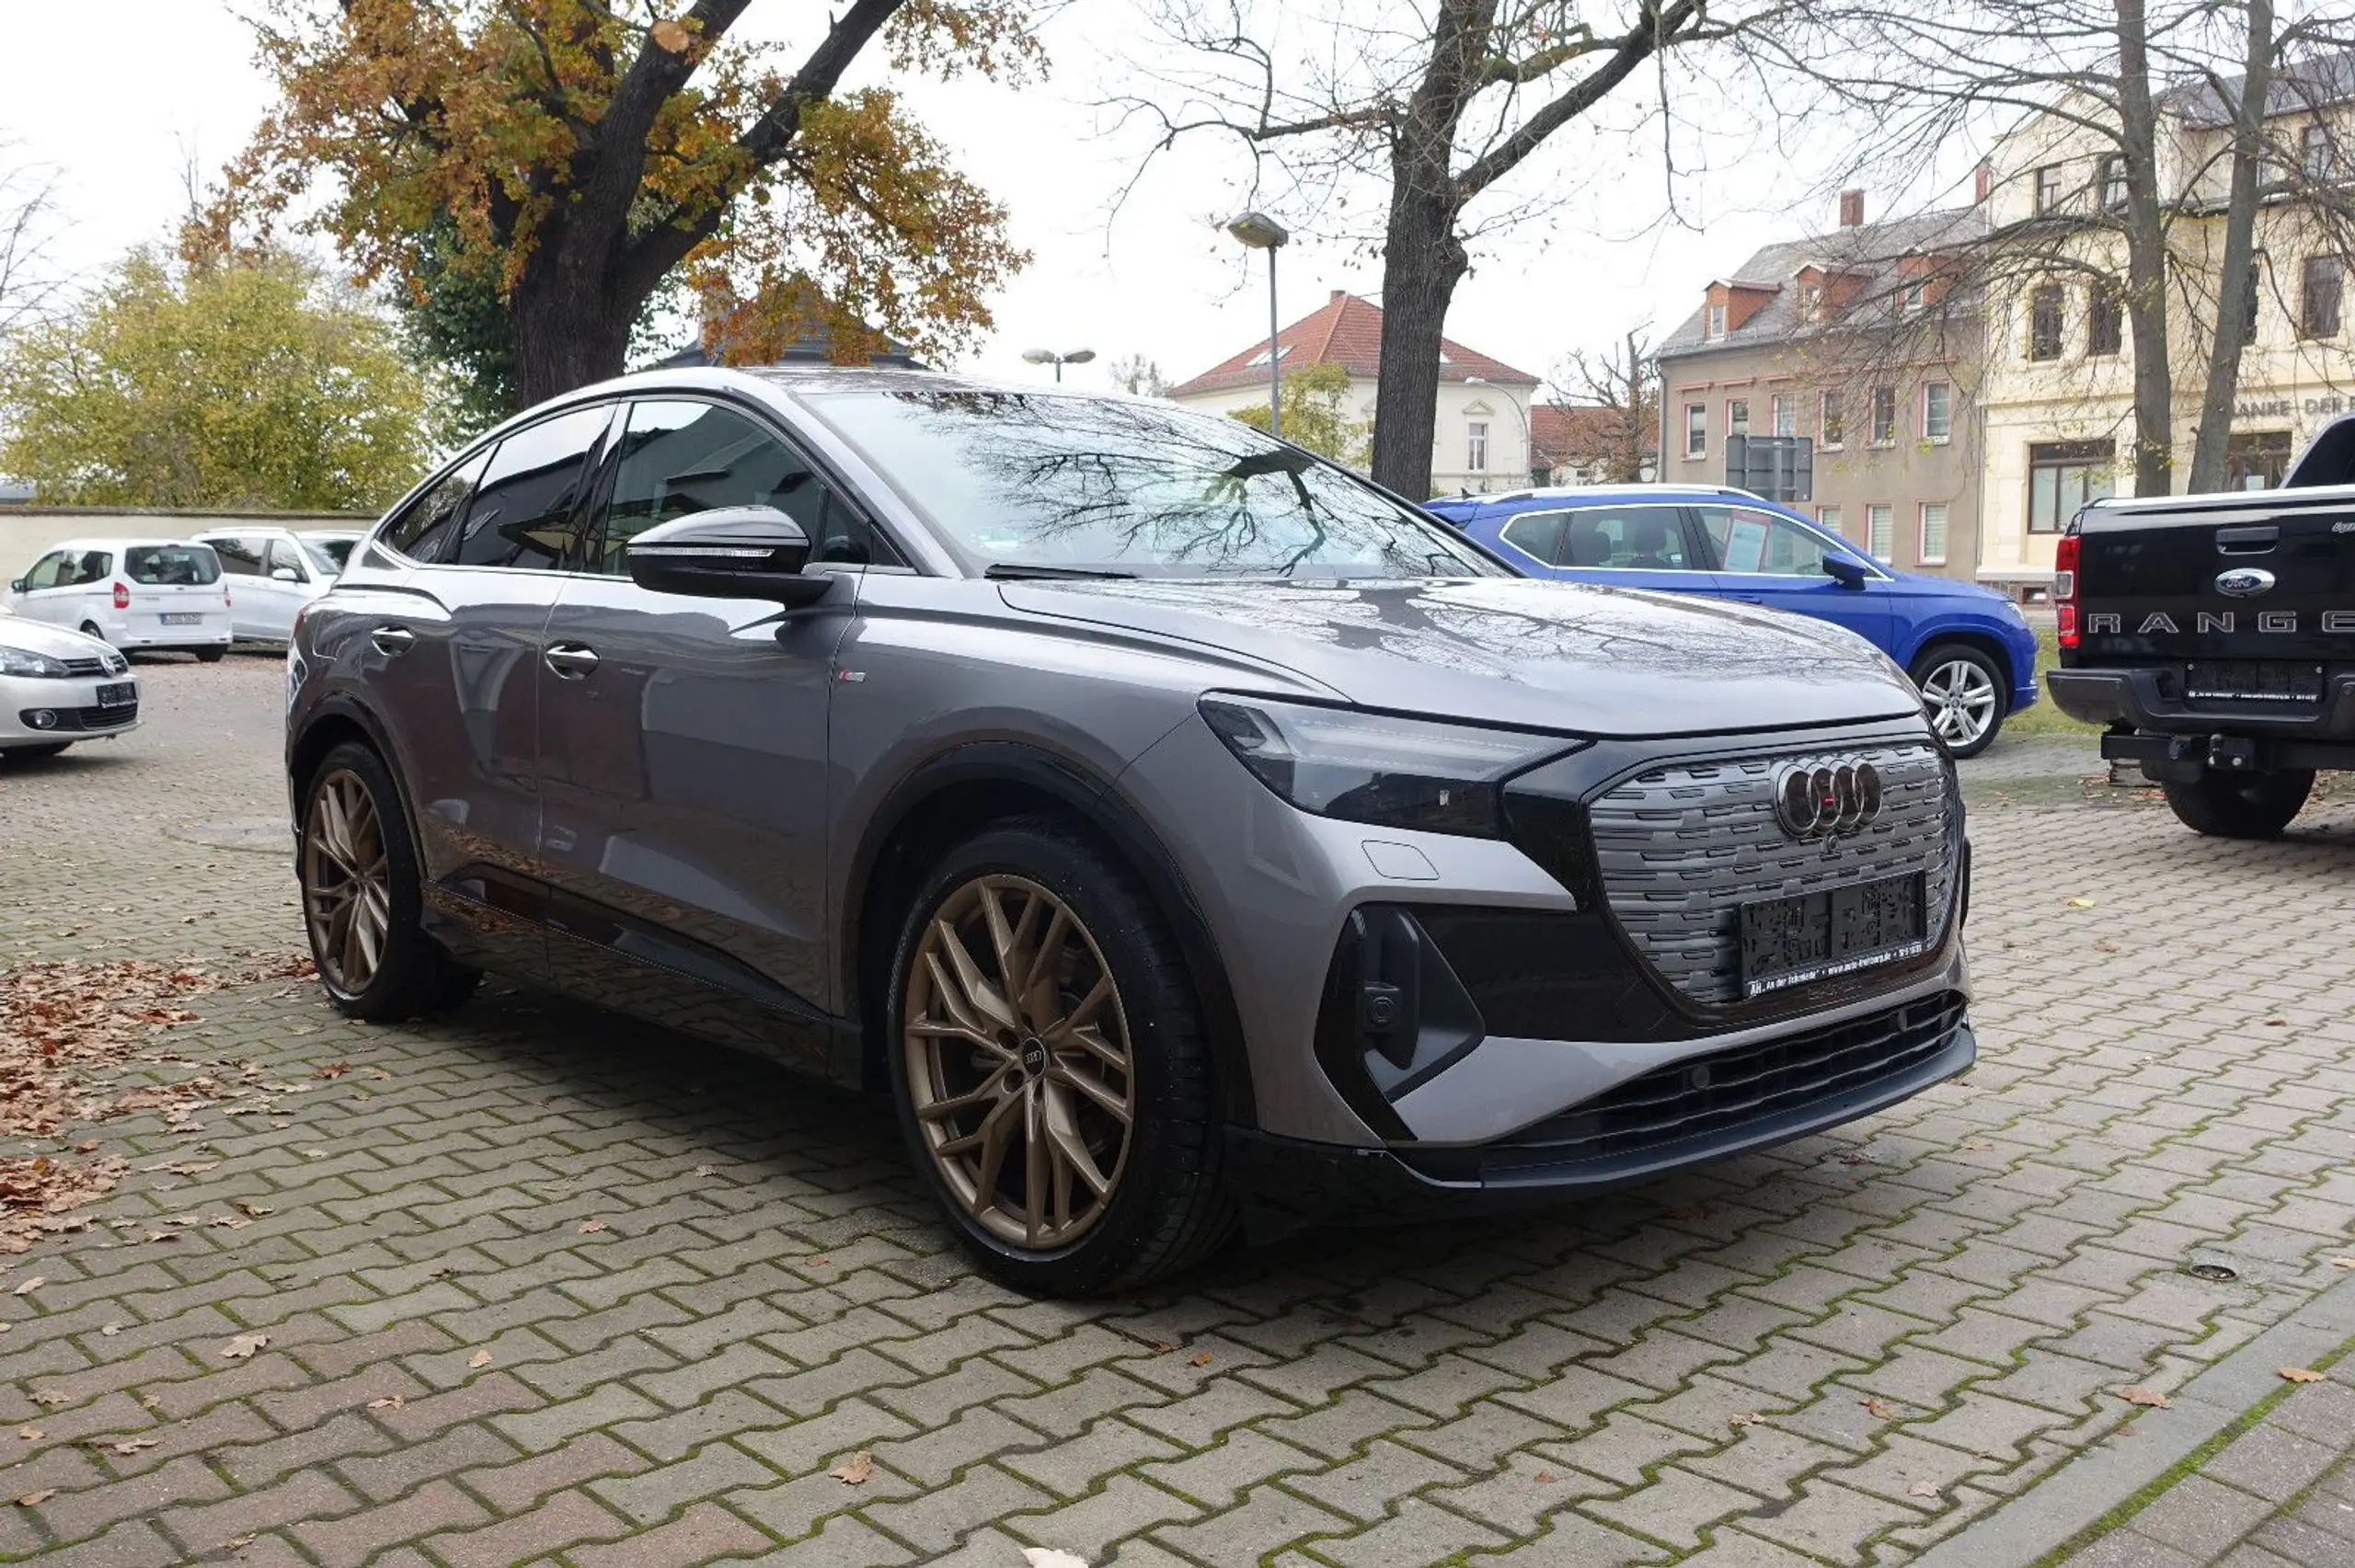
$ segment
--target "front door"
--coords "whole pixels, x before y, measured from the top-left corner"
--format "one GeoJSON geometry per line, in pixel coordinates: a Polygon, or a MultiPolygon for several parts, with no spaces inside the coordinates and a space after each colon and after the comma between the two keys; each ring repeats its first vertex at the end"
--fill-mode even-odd
{"type": "Polygon", "coordinates": [[[775,506],[799,520],[821,557],[863,561],[855,516],[782,436],[744,412],[709,402],[648,399],[629,405],[603,523],[553,609],[540,670],[540,858],[551,887],[551,958],[559,983],[608,1002],[728,1038],[806,1058],[824,1050],[821,1017],[839,1002],[830,995],[824,880],[828,716],[834,655],[850,624],[856,582],[845,579],[826,601],[789,615],[764,601],[648,592],[625,576],[623,547],[643,528],[718,507],[775,506]]]}
{"type": "Polygon", "coordinates": [[[1890,639],[1891,623],[1885,580],[1876,575],[1855,588],[1844,584],[1824,571],[1823,557],[1842,545],[1789,519],[1760,509],[1731,506],[1697,508],[1704,533],[1716,555],[1725,592],[1731,597],[1832,622],[1858,633],[1886,651],[1890,639]]]}
{"type": "MultiPolygon", "coordinates": [[[[1689,533],[1683,508],[1670,504],[1638,503],[1584,506],[1566,510],[1556,544],[1557,569],[1550,576],[1599,584],[1667,591],[1713,592],[1717,585],[1689,533]]],[[[1507,542],[1511,543],[1510,530],[1527,521],[1518,517],[1508,526],[1507,542]]]]}

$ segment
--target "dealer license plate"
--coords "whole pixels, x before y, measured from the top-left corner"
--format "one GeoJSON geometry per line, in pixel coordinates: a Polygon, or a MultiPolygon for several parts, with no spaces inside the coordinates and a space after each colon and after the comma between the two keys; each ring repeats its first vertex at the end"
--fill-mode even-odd
{"type": "Polygon", "coordinates": [[[1925,948],[1925,881],[1923,873],[1913,874],[1814,893],[1744,904],[1740,910],[1740,973],[1746,999],[1921,954],[1925,948]]]}
{"type": "Polygon", "coordinates": [[[167,625],[187,625],[201,624],[203,616],[199,612],[167,612],[161,615],[162,624],[167,625]]]}
{"type": "Polygon", "coordinates": [[[136,688],[133,682],[101,684],[97,690],[97,704],[102,708],[131,705],[136,702],[136,688]]]}

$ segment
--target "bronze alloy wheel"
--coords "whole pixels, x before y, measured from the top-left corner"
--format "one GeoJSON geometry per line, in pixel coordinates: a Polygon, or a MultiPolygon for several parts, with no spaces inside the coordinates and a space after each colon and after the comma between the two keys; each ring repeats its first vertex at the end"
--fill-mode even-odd
{"type": "Polygon", "coordinates": [[[301,866],[305,911],[316,958],[324,978],[334,990],[351,996],[366,990],[379,971],[390,924],[391,901],[390,864],[382,824],[372,795],[361,775],[348,768],[339,768],[322,776],[314,788],[304,831],[301,866]]]}
{"type": "Polygon", "coordinates": [[[945,898],[921,933],[907,972],[902,1050],[914,1118],[936,1170],[973,1220],[1003,1242],[1032,1251],[1057,1250],[1079,1239],[1100,1219],[1117,1189],[1127,1162],[1138,1098],[1132,1041],[1118,987],[1093,935],[1071,907],[1035,881],[994,873],[966,881],[945,898]]]}

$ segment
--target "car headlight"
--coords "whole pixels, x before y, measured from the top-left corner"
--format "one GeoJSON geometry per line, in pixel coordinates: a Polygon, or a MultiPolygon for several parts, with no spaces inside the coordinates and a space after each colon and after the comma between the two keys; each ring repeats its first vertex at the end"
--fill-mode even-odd
{"type": "Polygon", "coordinates": [[[1429,831],[1490,837],[1501,836],[1501,782],[1528,767],[1586,744],[1560,738],[1481,728],[1344,708],[1329,708],[1236,697],[1210,696],[1199,704],[1205,721],[1245,766],[1279,796],[1304,811],[1353,821],[1429,831]]]}
{"type": "Polygon", "coordinates": [[[11,647],[0,647],[0,675],[41,678],[66,678],[70,672],[63,662],[49,656],[29,650],[11,647]]]}

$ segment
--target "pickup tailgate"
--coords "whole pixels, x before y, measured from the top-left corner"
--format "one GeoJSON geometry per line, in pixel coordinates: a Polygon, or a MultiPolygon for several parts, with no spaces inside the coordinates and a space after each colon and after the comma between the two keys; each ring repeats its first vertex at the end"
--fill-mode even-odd
{"type": "Polygon", "coordinates": [[[2081,513],[2076,589],[2081,635],[2073,666],[2090,669],[2164,663],[2180,669],[2185,698],[2253,703],[2315,701],[2321,696],[2326,667],[2355,658],[2355,491],[2272,491],[2099,504],[2081,513]]]}

